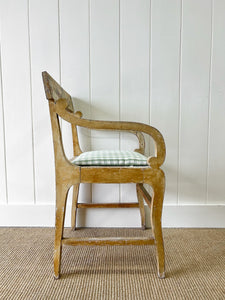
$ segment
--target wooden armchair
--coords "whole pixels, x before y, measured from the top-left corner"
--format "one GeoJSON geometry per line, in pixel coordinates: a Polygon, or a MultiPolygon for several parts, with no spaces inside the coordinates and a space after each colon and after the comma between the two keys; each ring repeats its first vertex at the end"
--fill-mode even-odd
{"type": "Polygon", "coordinates": [[[165,157],[165,145],[163,137],[158,130],[146,124],[130,122],[122,122],[100,121],[83,119],[81,111],[75,111],[71,97],[47,72],[42,72],[46,96],[48,100],[51,120],[54,147],[55,161],[56,187],[56,205],[55,228],[54,263],[54,278],[59,278],[62,245],[156,245],[158,275],[161,279],[165,277],[164,266],[164,250],[161,223],[162,208],[164,195],[165,183],[165,178],[164,173],[160,168],[164,161],[165,157]],[[77,208],[98,207],[139,207],[141,216],[142,227],[145,228],[144,198],[151,211],[151,221],[153,236],[152,238],[74,238],[69,238],[63,237],[64,221],[68,191],[73,186],[72,216],[71,219],[72,227],[75,228],[77,208]],[[117,151],[82,152],[80,148],[77,133],[77,126],[98,130],[111,130],[128,131],[134,133],[137,137],[139,141],[139,148],[132,152],[117,151]],[[90,204],[78,203],[78,195],[80,183],[136,183],[138,203],[120,203],[90,204]],[[72,128],[74,157],[69,160],[65,155],[62,142],[62,138],[59,123],[59,117],[70,123],[72,128]],[[153,139],[155,143],[155,156],[147,158],[143,155],[145,146],[143,133],[150,135],[153,139]],[[151,197],[143,185],[144,183],[151,185],[153,193],[151,197]]]}

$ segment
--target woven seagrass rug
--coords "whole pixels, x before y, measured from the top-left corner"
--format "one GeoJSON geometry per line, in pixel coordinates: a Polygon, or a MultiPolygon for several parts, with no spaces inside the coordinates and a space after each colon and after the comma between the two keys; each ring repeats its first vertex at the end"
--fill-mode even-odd
{"type": "MultiPolygon", "coordinates": [[[[166,257],[166,279],[160,281],[156,274],[156,265],[155,250],[153,246],[100,246],[78,247],[63,246],[61,277],[58,281],[53,279],[53,258],[54,228],[0,228],[0,299],[76,299],[80,300],[117,299],[139,299],[143,300],[156,299],[193,299],[204,300],[225,299],[225,229],[163,229],[166,257]]],[[[69,228],[65,230],[66,235],[89,236],[95,237],[100,236],[144,236],[150,234],[150,230],[132,229],[104,229],[79,229],[72,235],[69,228]]]]}

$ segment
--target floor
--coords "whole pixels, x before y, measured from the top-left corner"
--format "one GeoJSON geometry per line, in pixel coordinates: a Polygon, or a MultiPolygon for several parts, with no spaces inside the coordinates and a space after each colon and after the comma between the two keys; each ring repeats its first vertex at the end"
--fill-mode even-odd
{"type": "MultiPolygon", "coordinates": [[[[166,257],[166,279],[160,280],[156,274],[156,262],[154,246],[108,246],[78,247],[64,246],[62,257],[62,277],[58,280],[53,280],[53,260],[54,228],[0,228],[0,299],[86,299],[138,299],[142,300],[157,299],[203,299],[225,299],[225,229],[163,229],[166,257]]],[[[68,229],[64,230],[66,235],[89,236],[143,236],[151,234],[150,230],[132,229],[123,229],[80,229],[73,233],[68,229]]]]}

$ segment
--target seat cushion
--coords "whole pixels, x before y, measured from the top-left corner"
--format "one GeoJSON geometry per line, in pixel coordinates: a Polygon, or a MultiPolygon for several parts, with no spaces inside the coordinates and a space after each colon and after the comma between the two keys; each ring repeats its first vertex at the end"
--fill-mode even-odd
{"type": "Polygon", "coordinates": [[[147,166],[147,157],[137,152],[128,151],[106,150],[101,150],[99,151],[93,151],[85,152],[80,155],[73,160],[72,163],[77,165],[84,166],[147,166]]]}

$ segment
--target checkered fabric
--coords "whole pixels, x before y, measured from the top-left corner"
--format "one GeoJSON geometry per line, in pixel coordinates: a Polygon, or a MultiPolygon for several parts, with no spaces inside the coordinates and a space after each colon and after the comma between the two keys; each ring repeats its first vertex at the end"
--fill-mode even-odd
{"type": "Polygon", "coordinates": [[[100,151],[93,151],[85,152],[80,155],[73,160],[72,163],[77,165],[84,166],[147,166],[147,157],[137,152],[128,151],[106,150],[102,150],[100,151]]]}

